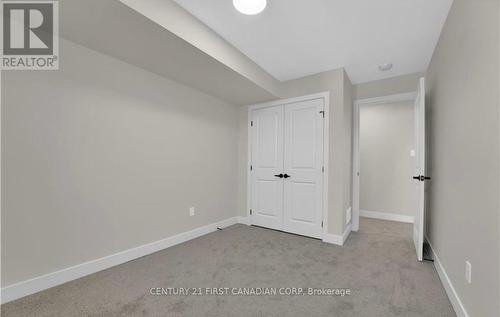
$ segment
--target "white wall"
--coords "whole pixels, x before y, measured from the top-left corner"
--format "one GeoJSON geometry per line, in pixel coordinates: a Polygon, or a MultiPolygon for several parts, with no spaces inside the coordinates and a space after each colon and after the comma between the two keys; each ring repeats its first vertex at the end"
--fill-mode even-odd
{"type": "Polygon", "coordinates": [[[469,316],[499,316],[499,277],[500,273],[499,246],[499,161],[499,0],[455,0],[443,30],[427,74],[428,84],[430,152],[429,166],[432,179],[430,183],[427,229],[428,237],[451,281],[469,316]],[[466,259],[472,263],[472,284],[467,284],[464,277],[466,259]]]}
{"type": "Polygon", "coordinates": [[[238,108],[223,101],[86,48],[61,40],[61,65],[59,71],[2,71],[2,264],[2,287],[160,239],[235,216],[237,205],[237,184],[238,108]],[[187,209],[195,205],[197,215],[189,218],[187,209]]]}
{"type": "Polygon", "coordinates": [[[360,106],[360,210],[373,211],[414,217],[416,205],[416,193],[415,182],[412,178],[415,168],[414,158],[410,156],[410,152],[414,147],[414,104],[410,101],[398,102],[360,106]]]}

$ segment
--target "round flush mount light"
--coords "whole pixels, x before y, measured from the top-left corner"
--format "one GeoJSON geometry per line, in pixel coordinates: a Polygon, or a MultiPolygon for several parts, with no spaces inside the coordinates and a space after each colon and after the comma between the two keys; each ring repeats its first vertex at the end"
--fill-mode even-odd
{"type": "Polygon", "coordinates": [[[383,64],[379,66],[379,70],[383,72],[391,70],[393,68],[393,64],[391,63],[386,63],[388,64],[383,64]]]}
{"type": "Polygon", "coordinates": [[[260,13],[265,9],[267,4],[267,0],[233,0],[233,4],[236,9],[240,12],[246,15],[255,15],[260,13]]]}

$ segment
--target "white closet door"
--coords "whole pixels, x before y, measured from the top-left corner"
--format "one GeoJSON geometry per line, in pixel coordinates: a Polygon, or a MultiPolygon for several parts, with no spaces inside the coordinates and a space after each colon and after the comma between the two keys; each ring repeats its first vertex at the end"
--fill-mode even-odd
{"type": "Polygon", "coordinates": [[[322,234],[322,208],[323,178],[322,174],[323,160],[323,126],[324,122],[323,113],[324,108],[323,99],[315,99],[286,105],[284,109],[285,124],[284,133],[284,171],[285,175],[284,182],[284,231],[312,237],[321,238],[322,234]]]}
{"type": "Polygon", "coordinates": [[[279,230],[283,230],[283,178],[274,175],[283,175],[283,106],[278,106],[274,107],[262,109],[253,111],[252,116],[253,125],[252,130],[252,174],[252,190],[251,205],[252,213],[251,217],[252,224],[279,230]]]}

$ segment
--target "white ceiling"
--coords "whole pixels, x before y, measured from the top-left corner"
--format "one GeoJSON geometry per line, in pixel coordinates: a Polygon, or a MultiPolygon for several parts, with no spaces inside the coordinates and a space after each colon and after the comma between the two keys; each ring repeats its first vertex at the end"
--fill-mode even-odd
{"type": "Polygon", "coordinates": [[[353,83],[359,83],[418,72],[426,70],[453,0],[268,0],[267,8],[261,14],[254,16],[245,16],[235,10],[231,0],[173,0],[204,23],[277,79],[284,81],[338,68],[345,67],[353,83]],[[378,66],[385,63],[394,63],[393,70],[386,72],[379,72],[378,66]]]}

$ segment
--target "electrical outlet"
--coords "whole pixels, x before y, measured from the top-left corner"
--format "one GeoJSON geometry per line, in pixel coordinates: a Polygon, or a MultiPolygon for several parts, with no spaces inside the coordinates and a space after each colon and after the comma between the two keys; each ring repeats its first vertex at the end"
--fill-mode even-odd
{"type": "Polygon", "coordinates": [[[472,279],[471,273],[472,275],[471,269],[472,271],[471,263],[468,261],[466,261],[465,272],[465,277],[468,284],[471,284],[471,277],[472,279]]]}
{"type": "Polygon", "coordinates": [[[190,217],[195,216],[195,208],[194,207],[190,207],[189,210],[189,215],[192,216],[190,217]]]}

